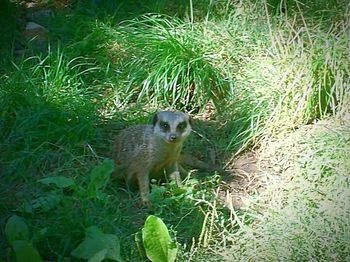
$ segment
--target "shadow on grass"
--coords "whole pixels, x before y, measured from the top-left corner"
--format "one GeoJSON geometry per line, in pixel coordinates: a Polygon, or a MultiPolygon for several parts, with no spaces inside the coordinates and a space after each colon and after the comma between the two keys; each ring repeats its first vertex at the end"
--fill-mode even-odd
{"type": "MultiPolygon", "coordinates": [[[[55,192],[63,197],[61,202],[52,208],[30,212],[23,210],[23,204],[42,205],[42,201],[53,194],[37,181],[42,177],[62,175],[73,179],[84,186],[84,178],[92,168],[108,155],[108,151],[113,140],[112,135],[127,125],[138,122],[148,122],[153,115],[137,112],[129,113],[125,121],[121,115],[116,112],[116,117],[109,120],[103,119],[98,115],[98,106],[93,103],[95,97],[87,92],[89,75],[82,79],[77,79],[72,68],[64,74],[64,67],[57,67],[57,55],[52,53],[50,58],[35,60],[28,60],[10,69],[2,79],[0,95],[0,110],[1,114],[0,125],[1,206],[0,207],[2,231],[8,217],[14,212],[26,218],[29,225],[34,230],[46,230],[45,239],[37,240],[36,245],[40,246],[39,252],[44,258],[57,257],[69,257],[71,250],[83,239],[85,228],[92,225],[97,225],[107,232],[115,232],[122,240],[123,257],[141,258],[131,250],[135,250],[134,234],[138,232],[148,214],[155,212],[176,230],[182,243],[189,243],[193,237],[199,237],[205,213],[194,207],[193,201],[184,202],[177,196],[162,198],[159,209],[149,210],[135,208],[138,200],[137,194],[128,192],[119,184],[113,181],[106,187],[106,193],[111,196],[104,202],[93,200],[71,195],[70,191],[55,192]],[[193,221],[198,221],[195,227],[193,221]]],[[[1,239],[2,250],[6,250],[6,241],[1,239]]],[[[66,59],[61,59],[62,64],[70,64],[66,59]]]]}
{"type": "MultiPolygon", "coordinates": [[[[117,80],[98,66],[83,60],[76,60],[76,56],[87,56],[92,57],[100,51],[99,44],[104,41],[103,35],[85,39],[86,33],[93,28],[84,28],[87,24],[78,13],[85,14],[84,18],[89,17],[91,23],[99,16],[84,13],[92,9],[77,10],[82,7],[77,5],[74,11],[78,16],[61,16],[52,21],[53,37],[65,43],[77,42],[65,48],[65,53],[49,53],[47,58],[18,58],[14,64],[8,66],[1,77],[0,104],[0,149],[1,203],[1,225],[5,225],[6,219],[14,212],[26,217],[31,227],[37,230],[48,229],[44,239],[38,240],[37,245],[41,247],[40,252],[46,258],[56,257],[60,258],[69,257],[71,251],[83,238],[85,228],[96,224],[108,232],[113,232],[120,236],[123,242],[123,250],[125,257],[140,258],[135,252],[134,236],[140,229],[147,215],[153,212],[163,217],[166,222],[172,225],[182,243],[189,243],[201,233],[206,207],[201,205],[195,206],[193,201],[183,201],[182,197],[166,190],[157,210],[140,210],[134,207],[138,197],[125,191],[122,186],[110,183],[105,190],[110,197],[106,202],[71,197],[71,192],[60,192],[64,197],[64,201],[51,210],[31,213],[27,213],[18,208],[22,203],[36,201],[48,193],[45,187],[38,185],[37,180],[42,177],[62,175],[73,178],[80,182],[89,171],[108,155],[113,139],[112,134],[127,125],[146,121],[152,117],[141,112],[129,112],[125,118],[118,111],[115,118],[103,119],[98,112],[102,107],[106,107],[103,94],[107,78],[111,76],[111,82],[117,80]]],[[[197,120],[193,128],[204,136],[193,135],[188,142],[186,151],[203,161],[210,162],[215,154],[213,163],[222,165],[226,154],[230,154],[233,147],[229,146],[233,129],[231,125],[224,125],[220,120],[211,122],[197,120]]],[[[198,190],[198,194],[204,195],[214,188],[215,182],[207,181],[204,173],[193,190],[198,190]]],[[[132,6],[127,6],[130,10],[124,14],[135,16],[132,6]]],[[[117,20],[126,18],[113,11],[117,20]]],[[[101,64],[107,60],[99,55],[101,64]]],[[[113,9],[106,6],[109,11],[113,9]]]]}

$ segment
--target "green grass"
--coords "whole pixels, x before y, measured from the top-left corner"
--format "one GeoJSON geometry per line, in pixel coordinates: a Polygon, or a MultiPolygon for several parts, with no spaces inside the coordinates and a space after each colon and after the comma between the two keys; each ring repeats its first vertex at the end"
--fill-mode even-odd
{"type": "MultiPolygon", "coordinates": [[[[1,32],[7,40],[1,45],[0,76],[0,208],[1,234],[8,218],[15,213],[23,217],[30,228],[31,241],[44,259],[62,261],[74,259],[70,253],[83,241],[87,227],[96,226],[105,233],[117,235],[121,244],[121,256],[127,261],[146,261],[140,237],[141,229],[148,215],[153,214],[163,219],[179,246],[178,261],[300,260],[316,259],[347,260],[349,241],[348,223],[349,205],[348,165],[349,161],[349,125],[346,119],[349,113],[349,20],[345,1],[324,1],[306,4],[288,1],[283,12],[280,1],[238,4],[226,1],[144,1],[140,4],[133,1],[104,1],[97,4],[75,1],[69,9],[55,10],[55,17],[40,20],[50,31],[50,42],[46,51],[40,52],[30,48],[22,57],[13,53],[15,42],[25,43],[15,21],[21,15],[17,4],[7,2],[5,7],[14,14],[1,16],[9,27],[2,28],[1,32]],[[96,178],[93,170],[110,156],[114,137],[124,127],[138,123],[149,123],[154,112],[165,107],[189,111],[194,116],[193,127],[195,131],[185,145],[185,151],[209,163],[215,162],[228,169],[226,176],[200,171],[193,172],[186,178],[184,187],[180,189],[173,184],[152,185],[152,209],[138,208],[138,192],[126,190],[125,185],[109,177],[106,171],[96,178]],[[226,195],[229,202],[231,194],[228,177],[239,183],[231,167],[234,158],[253,148],[261,153],[260,163],[267,159],[272,167],[260,170],[259,177],[264,189],[249,196],[249,205],[242,209],[234,208],[221,199],[226,195]],[[40,178],[62,176],[74,180],[74,186],[62,188],[43,184],[40,178]],[[321,120],[314,129],[307,125],[321,120]],[[321,128],[323,122],[329,128],[321,128]]],[[[13,259],[8,241],[3,236],[0,240],[0,259],[13,259]]]]}
{"type": "Polygon", "coordinates": [[[46,58],[31,57],[17,64],[13,63],[12,71],[2,77],[3,81],[1,93],[2,102],[1,109],[3,122],[1,130],[2,138],[2,159],[8,167],[17,173],[19,168],[31,168],[42,174],[46,172],[47,165],[61,165],[68,159],[64,157],[71,158],[70,151],[76,149],[78,144],[83,149],[83,141],[89,140],[96,132],[93,128],[97,118],[94,104],[90,102],[93,95],[85,84],[82,75],[94,71],[91,67],[87,70],[83,69],[85,62],[79,62],[79,58],[68,62],[59,51],[55,53],[50,53],[46,58]],[[56,153],[47,154],[51,150],[56,153]]]}
{"type": "MultiPolygon", "coordinates": [[[[126,80],[124,93],[128,94],[128,98],[123,99],[125,103],[129,103],[133,101],[141,102],[146,100],[154,105],[165,103],[164,106],[168,106],[179,109],[190,108],[193,110],[203,108],[210,101],[217,105],[222,98],[228,93],[228,85],[224,78],[223,74],[212,64],[209,58],[210,54],[206,54],[197,39],[201,36],[196,33],[191,31],[191,26],[171,17],[164,17],[158,15],[146,16],[122,23],[116,32],[116,37],[113,42],[125,52],[127,58],[120,60],[125,68],[121,73],[121,77],[126,80]]],[[[116,53],[117,56],[121,54],[116,53]]]]}
{"type": "MultiPolygon", "coordinates": [[[[227,254],[234,260],[261,260],[274,261],[279,259],[288,261],[313,259],[336,260],[344,261],[349,259],[349,208],[350,190],[348,180],[349,160],[349,134],[349,123],[343,123],[328,121],[321,122],[314,126],[307,126],[284,138],[272,148],[270,144],[269,152],[265,152],[271,165],[280,168],[278,180],[269,182],[266,191],[256,198],[246,212],[256,218],[254,224],[242,226],[232,238],[232,247],[227,254]]],[[[267,178],[274,175],[267,169],[263,175],[267,178]]]]}

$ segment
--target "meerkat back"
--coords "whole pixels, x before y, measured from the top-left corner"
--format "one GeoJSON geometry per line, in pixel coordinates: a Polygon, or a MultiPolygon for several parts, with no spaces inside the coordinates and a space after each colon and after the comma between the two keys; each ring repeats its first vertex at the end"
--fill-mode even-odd
{"type": "Polygon", "coordinates": [[[123,177],[125,178],[128,167],[134,163],[139,163],[147,159],[147,150],[149,141],[152,131],[151,125],[136,125],[125,129],[120,132],[116,139],[113,150],[113,158],[116,164],[117,170],[124,170],[115,175],[119,177],[123,177]]]}

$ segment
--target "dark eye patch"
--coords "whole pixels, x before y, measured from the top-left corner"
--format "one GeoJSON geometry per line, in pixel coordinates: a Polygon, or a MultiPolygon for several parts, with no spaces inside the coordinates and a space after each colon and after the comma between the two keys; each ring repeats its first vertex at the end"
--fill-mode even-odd
{"type": "Polygon", "coordinates": [[[163,121],[160,121],[160,127],[165,131],[169,130],[170,127],[168,123],[163,121]]]}
{"type": "Polygon", "coordinates": [[[181,131],[185,129],[187,126],[187,122],[184,121],[184,122],[179,123],[177,127],[177,129],[181,130],[181,131]]]}

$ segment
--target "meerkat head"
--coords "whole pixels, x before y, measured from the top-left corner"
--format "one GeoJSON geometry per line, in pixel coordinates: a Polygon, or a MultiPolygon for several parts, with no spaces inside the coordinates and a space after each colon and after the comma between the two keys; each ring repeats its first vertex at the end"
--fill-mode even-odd
{"type": "Polygon", "coordinates": [[[185,139],[191,132],[191,128],[189,115],[185,113],[177,111],[161,111],[154,116],[153,121],[154,133],[158,136],[162,138],[165,142],[177,144],[178,143],[182,143],[185,139]]]}

